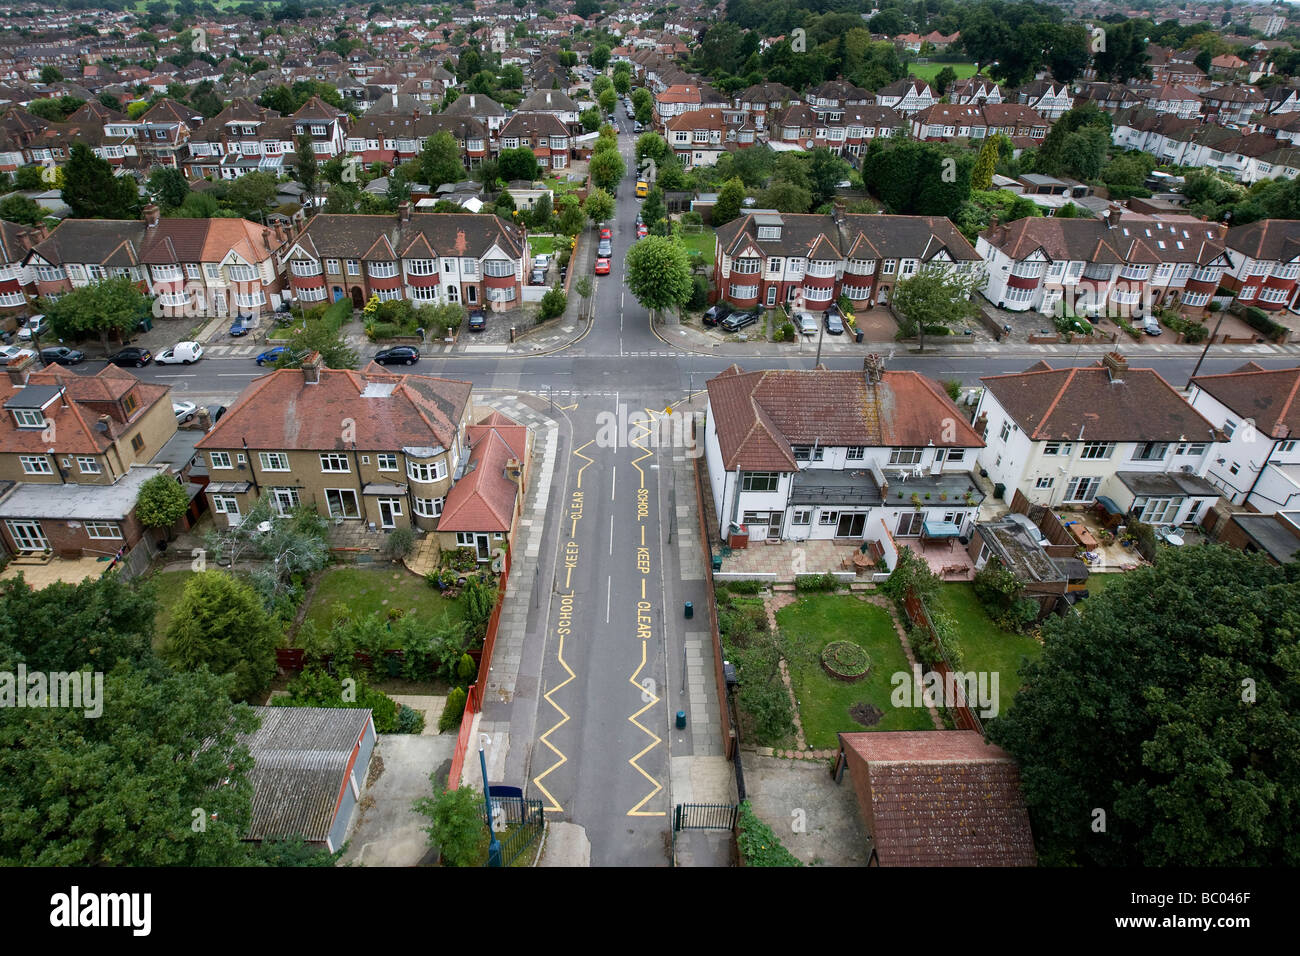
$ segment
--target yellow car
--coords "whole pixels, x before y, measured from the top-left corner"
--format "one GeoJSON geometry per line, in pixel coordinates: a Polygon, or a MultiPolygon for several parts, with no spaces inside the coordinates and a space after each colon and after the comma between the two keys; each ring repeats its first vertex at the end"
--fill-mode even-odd
{"type": "Polygon", "coordinates": [[[648,194],[648,183],[643,180],[639,180],[636,185],[635,190],[635,194],[637,198],[646,198],[648,194]]]}

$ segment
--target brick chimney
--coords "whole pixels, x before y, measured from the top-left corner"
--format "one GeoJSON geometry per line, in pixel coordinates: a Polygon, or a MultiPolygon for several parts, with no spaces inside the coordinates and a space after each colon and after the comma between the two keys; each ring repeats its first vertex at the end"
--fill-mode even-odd
{"type": "Polygon", "coordinates": [[[505,464],[505,471],[504,476],[509,480],[516,484],[520,483],[522,472],[522,464],[519,459],[513,458],[509,458],[505,464]]]}
{"type": "Polygon", "coordinates": [[[159,207],[155,204],[151,203],[144,206],[142,210],[142,219],[145,223],[147,227],[153,228],[158,224],[160,217],[160,212],[159,207]]]}
{"type": "Polygon", "coordinates": [[[1128,361],[1118,351],[1111,351],[1104,355],[1102,361],[1103,366],[1107,371],[1111,383],[1122,383],[1128,368],[1128,361]]]}
{"type": "Polygon", "coordinates": [[[397,209],[399,221],[405,223],[411,221],[413,205],[408,199],[397,205],[397,209]]]}
{"type": "Polygon", "coordinates": [[[837,200],[833,202],[832,213],[833,221],[838,225],[844,223],[846,214],[846,205],[843,201],[837,200]]]}
{"type": "Polygon", "coordinates": [[[36,364],[36,354],[18,356],[8,361],[5,368],[11,383],[14,387],[22,387],[26,385],[32,366],[36,364]]]}
{"type": "Polygon", "coordinates": [[[207,406],[200,406],[197,412],[196,420],[199,428],[205,433],[212,428],[211,414],[207,406]]]}
{"type": "Polygon", "coordinates": [[[987,412],[982,412],[973,424],[973,429],[982,439],[986,436],[988,427],[988,417],[987,412]]]}
{"type": "Polygon", "coordinates": [[[319,384],[322,365],[321,354],[317,351],[311,351],[301,360],[301,365],[304,375],[305,384],[319,384]]]}

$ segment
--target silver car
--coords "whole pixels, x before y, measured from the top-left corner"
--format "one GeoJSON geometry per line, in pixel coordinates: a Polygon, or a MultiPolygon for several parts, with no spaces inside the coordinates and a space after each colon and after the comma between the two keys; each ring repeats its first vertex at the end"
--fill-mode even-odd
{"type": "Polygon", "coordinates": [[[794,323],[801,334],[806,335],[813,335],[817,334],[818,328],[817,322],[811,314],[806,312],[797,312],[794,316],[794,323]]]}

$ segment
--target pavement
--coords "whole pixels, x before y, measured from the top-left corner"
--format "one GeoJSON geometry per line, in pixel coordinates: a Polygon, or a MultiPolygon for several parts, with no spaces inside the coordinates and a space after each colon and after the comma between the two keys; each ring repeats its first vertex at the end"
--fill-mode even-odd
{"type": "Polygon", "coordinates": [[[433,793],[430,775],[436,770],[444,774],[449,766],[457,739],[455,734],[437,735],[435,715],[435,732],[418,735],[378,734],[365,788],[348,839],[347,847],[340,861],[342,865],[379,866],[411,866],[431,862],[437,855],[429,846],[424,827],[428,821],[411,809],[414,802],[433,793]]]}

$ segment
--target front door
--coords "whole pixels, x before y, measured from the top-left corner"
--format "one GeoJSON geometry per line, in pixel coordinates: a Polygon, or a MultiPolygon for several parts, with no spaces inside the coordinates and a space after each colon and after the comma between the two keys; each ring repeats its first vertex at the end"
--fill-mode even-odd
{"type": "Polygon", "coordinates": [[[472,285],[466,287],[466,303],[471,305],[476,304],[478,300],[477,295],[477,287],[472,285]]]}
{"type": "Polygon", "coordinates": [[[489,534],[476,534],[475,537],[477,561],[483,562],[491,560],[491,548],[489,534]]]}
{"type": "Polygon", "coordinates": [[[354,309],[363,309],[366,303],[362,289],[358,286],[354,286],[351,291],[351,295],[353,303],[354,309]]]}
{"type": "Polygon", "coordinates": [[[779,539],[781,535],[781,531],[784,515],[784,511],[771,511],[768,516],[768,528],[767,535],[769,539],[779,539]]]}
{"type": "Polygon", "coordinates": [[[49,543],[38,521],[15,521],[11,520],[6,523],[17,550],[25,552],[43,551],[49,548],[49,543]]]}
{"type": "Polygon", "coordinates": [[[377,500],[380,516],[381,528],[392,529],[396,527],[395,518],[402,515],[401,500],[394,498],[381,498],[377,500]]]}
{"type": "Polygon", "coordinates": [[[866,513],[841,513],[837,524],[836,537],[842,537],[861,538],[864,534],[866,513]]]}

